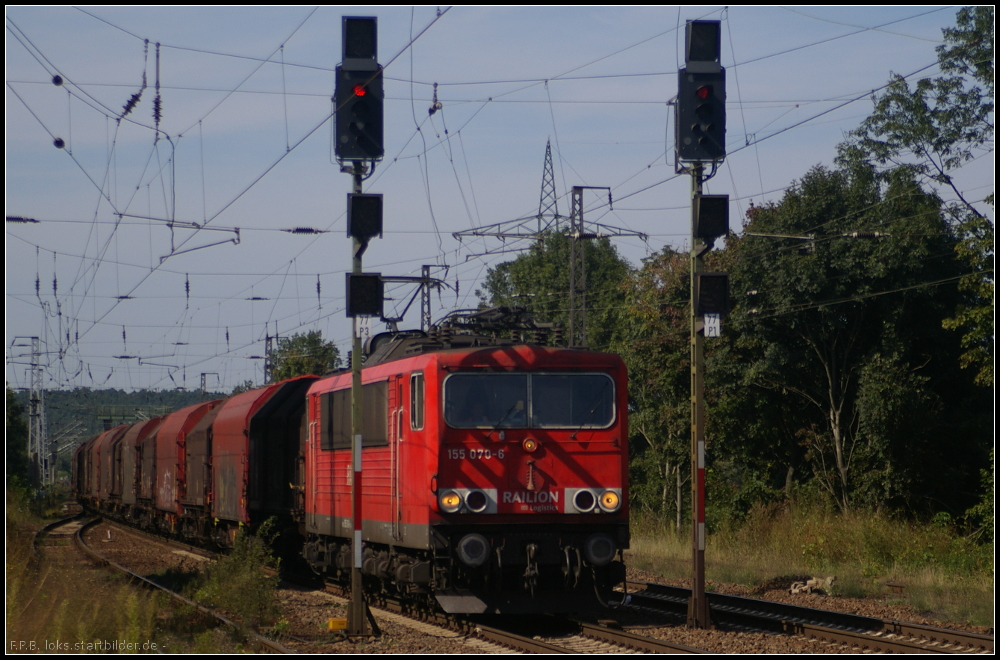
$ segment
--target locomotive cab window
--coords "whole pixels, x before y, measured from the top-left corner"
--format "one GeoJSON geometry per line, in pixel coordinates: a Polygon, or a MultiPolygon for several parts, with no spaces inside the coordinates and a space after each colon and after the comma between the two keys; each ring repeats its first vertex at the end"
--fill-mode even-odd
{"type": "Polygon", "coordinates": [[[608,375],[596,373],[543,373],[521,374],[491,373],[455,373],[445,380],[445,421],[454,428],[607,428],[613,424],[615,417],[615,389],[613,381],[608,375]]]}
{"type": "Polygon", "coordinates": [[[410,427],[414,430],[419,430],[423,428],[424,424],[424,377],[423,373],[413,373],[410,378],[410,392],[411,396],[410,407],[410,427]]]}
{"type": "Polygon", "coordinates": [[[528,378],[527,374],[469,373],[458,373],[448,376],[445,386],[445,420],[451,426],[457,428],[523,428],[527,426],[528,404],[528,378]]]}
{"type": "Polygon", "coordinates": [[[538,428],[606,428],[614,421],[614,388],[612,380],[604,374],[532,374],[532,426],[538,428]]]}

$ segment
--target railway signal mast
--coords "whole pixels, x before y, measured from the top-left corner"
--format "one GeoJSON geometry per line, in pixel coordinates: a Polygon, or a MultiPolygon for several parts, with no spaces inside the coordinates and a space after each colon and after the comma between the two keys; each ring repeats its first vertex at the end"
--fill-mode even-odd
{"type": "Polygon", "coordinates": [[[370,615],[363,595],[362,574],[362,474],[361,453],[363,430],[363,404],[361,374],[362,345],[360,333],[360,317],[383,316],[383,282],[379,273],[363,273],[362,256],[372,238],[382,235],[382,195],[362,194],[362,182],[373,173],[376,162],[383,157],[384,102],[382,68],[377,61],[377,17],[344,17],[342,21],[342,63],[336,69],[334,140],[336,156],[341,165],[341,171],[353,175],[353,191],[347,199],[348,234],[352,239],[352,271],[346,275],[347,316],[353,318],[353,344],[351,356],[352,382],[352,515],[353,519],[351,597],[347,624],[349,637],[371,636],[370,615]]]}
{"type": "Polygon", "coordinates": [[[685,47],[685,67],[678,70],[678,93],[675,106],[675,167],[678,173],[687,172],[692,176],[691,301],[690,335],[691,367],[692,554],[693,562],[692,595],[688,605],[687,626],[695,628],[711,628],[709,608],[705,592],[705,456],[704,367],[704,340],[706,336],[720,336],[722,315],[729,311],[728,274],[703,272],[703,257],[711,248],[715,239],[728,234],[728,195],[702,195],[702,183],[714,175],[726,154],[725,69],[720,65],[721,21],[687,21],[685,47]],[[711,172],[705,176],[705,164],[711,164],[711,172]]]}

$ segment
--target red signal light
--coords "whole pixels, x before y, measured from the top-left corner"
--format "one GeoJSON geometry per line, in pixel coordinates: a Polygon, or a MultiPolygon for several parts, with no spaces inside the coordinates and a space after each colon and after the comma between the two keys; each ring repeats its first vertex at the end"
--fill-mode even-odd
{"type": "Polygon", "coordinates": [[[695,93],[697,97],[703,100],[707,98],[712,95],[712,85],[704,85],[696,89],[695,93]]]}
{"type": "Polygon", "coordinates": [[[366,95],[367,91],[364,86],[359,84],[354,86],[354,94],[358,97],[362,97],[366,95]]]}

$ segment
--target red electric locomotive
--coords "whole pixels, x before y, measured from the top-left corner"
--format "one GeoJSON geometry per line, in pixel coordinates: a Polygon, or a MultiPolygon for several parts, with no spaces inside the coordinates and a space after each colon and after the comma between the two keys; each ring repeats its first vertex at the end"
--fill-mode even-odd
{"type": "MultiPolygon", "coordinates": [[[[477,334],[452,334],[446,327],[435,336],[404,334],[377,336],[363,371],[364,410],[363,455],[363,572],[389,589],[434,600],[447,612],[566,612],[599,607],[610,599],[612,586],[625,579],[621,553],[629,544],[627,493],[627,380],[624,362],[616,355],[495,340],[477,334]]],[[[316,570],[346,576],[351,563],[350,372],[318,380],[308,392],[309,433],[305,449],[305,558],[316,570]]]]}
{"type": "MultiPolygon", "coordinates": [[[[491,310],[458,317],[429,332],[384,333],[370,340],[363,372],[362,568],[370,587],[414,598],[456,613],[572,612],[600,608],[612,598],[612,588],[625,579],[622,552],[629,544],[627,474],[627,376],[619,356],[576,349],[545,347],[545,327],[521,320],[500,325],[510,336],[531,332],[533,343],[496,338],[497,320],[512,316],[491,310]]],[[[147,528],[219,546],[229,546],[241,526],[253,528],[274,516],[315,571],[339,580],[349,576],[352,565],[351,373],[344,370],[323,378],[299,377],[98,434],[73,454],[77,496],[91,507],[147,528]]]]}

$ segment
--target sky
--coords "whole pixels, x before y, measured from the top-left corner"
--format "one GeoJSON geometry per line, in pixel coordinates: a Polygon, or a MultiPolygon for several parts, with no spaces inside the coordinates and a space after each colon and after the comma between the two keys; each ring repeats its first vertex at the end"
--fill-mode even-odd
{"type": "MultiPolygon", "coordinates": [[[[722,64],[727,70],[727,157],[704,192],[731,195],[730,227],[739,233],[747,207],[776,200],[814,165],[832,166],[838,144],[872,111],[871,94],[894,74],[934,77],[942,28],[954,25],[956,7],[582,7],[353,8],[349,7],[6,7],[6,52],[6,380],[13,387],[28,387],[31,337],[40,338],[44,388],[197,389],[227,391],[247,380],[263,384],[265,338],[319,330],[346,355],[352,331],[344,309],[344,274],[351,269],[351,242],[345,232],[346,197],[353,182],[335,160],[331,139],[334,69],[341,59],[341,16],[378,17],[378,60],[385,68],[385,156],[364,184],[364,192],[384,194],[384,233],[364,253],[364,271],[417,277],[425,264],[445,283],[433,297],[433,317],[479,304],[475,292],[490,268],[514,257],[527,242],[452,235],[538,214],[546,143],[551,140],[559,213],[569,215],[572,186],[611,187],[584,194],[584,219],[646,236],[617,239],[614,245],[633,265],[667,245],[686,250],[690,228],[690,178],[674,170],[672,111],[687,19],[722,20],[722,64]],[[138,103],[122,118],[125,105],[141,91],[138,103]],[[158,84],[160,114],[153,113],[158,84]]],[[[963,167],[955,178],[966,197],[981,199],[994,189],[992,153],[963,167]]],[[[416,287],[388,283],[386,314],[402,315],[416,287]]],[[[399,327],[419,327],[419,296],[399,327]]]]}

